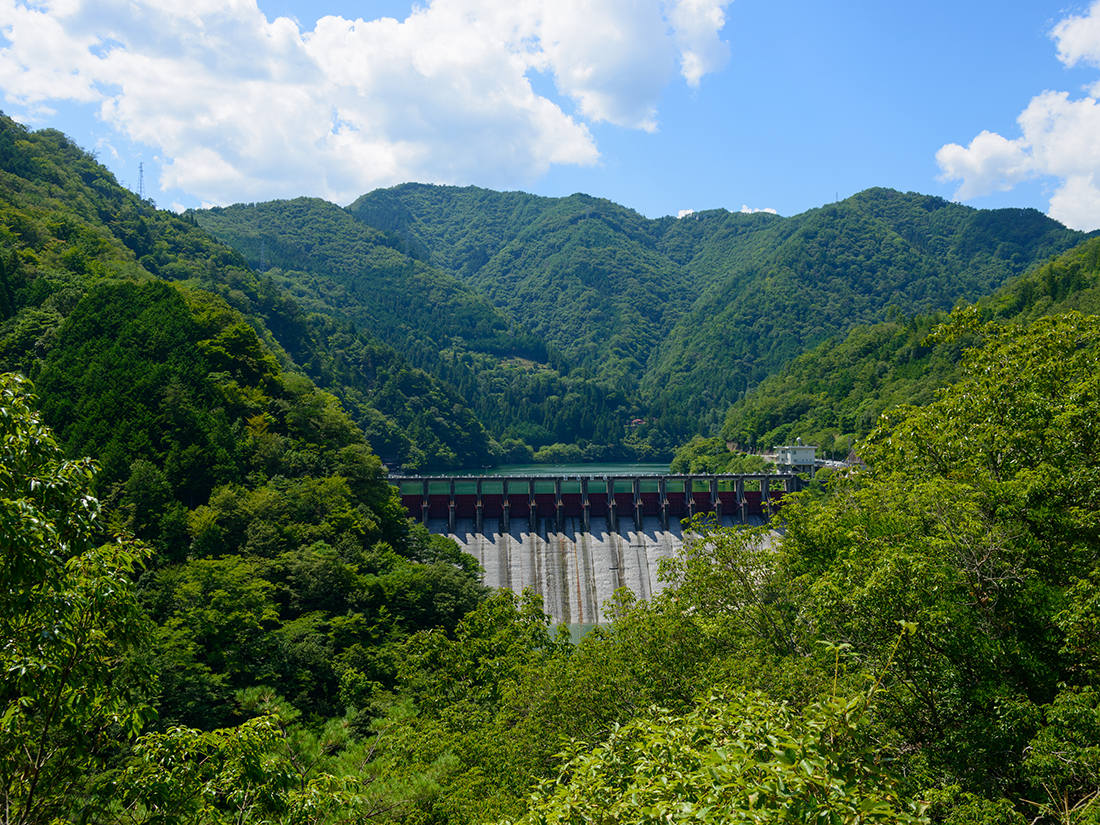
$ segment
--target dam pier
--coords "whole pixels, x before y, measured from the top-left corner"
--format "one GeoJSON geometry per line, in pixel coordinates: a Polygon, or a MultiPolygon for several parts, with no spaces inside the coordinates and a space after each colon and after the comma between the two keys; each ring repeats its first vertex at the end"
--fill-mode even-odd
{"type": "Polygon", "coordinates": [[[681,521],[703,512],[724,526],[765,524],[782,505],[782,496],[801,489],[801,479],[795,474],[755,474],[747,475],[597,475],[462,476],[439,477],[390,476],[409,515],[432,532],[451,537],[485,569],[484,584],[520,592],[529,587],[543,598],[545,610],[558,622],[582,624],[604,622],[603,605],[619,587],[628,587],[638,598],[647,599],[664,588],[658,577],[659,559],[674,555],[684,543],[681,521]]]}

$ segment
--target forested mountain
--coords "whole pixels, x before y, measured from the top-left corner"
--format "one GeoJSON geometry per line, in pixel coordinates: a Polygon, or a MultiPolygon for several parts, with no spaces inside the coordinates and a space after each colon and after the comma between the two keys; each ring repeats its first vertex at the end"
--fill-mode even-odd
{"type": "MultiPolygon", "coordinates": [[[[943,313],[899,318],[877,325],[857,327],[844,338],[833,339],[794,360],[728,409],[722,438],[746,448],[766,448],[801,437],[806,443],[819,444],[830,456],[838,458],[871,431],[884,411],[899,405],[925,406],[935,398],[937,392],[957,377],[964,348],[977,342],[971,337],[961,336],[948,341],[929,340],[930,332],[947,317],[943,313]]],[[[1046,315],[1075,311],[1090,314],[1100,313],[1100,238],[1094,238],[1020,276],[977,303],[986,317],[1021,327],[1046,315]]]]}
{"type": "Polygon", "coordinates": [[[160,211],[118,186],[108,171],[56,130],[33,132],[0,117],[0,579],[1,695],[7,705],[0,728],[0,792],[4,822],[33,822],[54,803],[91,815],[86,796],[106,743],[135,729],[167,731],[182,723],[208,730],[248,718],[240,691],[275,690],[315,721],[341,714],[340,680],[358,683],[358,706],[395,683],[397,646],[416,630],[453,626],[485,597],[475,563],[452,544],[411,525],[367,437],[404,458],[446,466],[484,460],[489,441],[454,393],[372,337],[326,317],[312,318],[272,282],[256,276],[239,256],[187,219],[160,211]],[[95,668],[110,684],[93,697],[86,663],[99,654],[95,668]],[[55,655],[69,656],[70,664],[52,669],[55,655]]]}
{"type": "Polygon", "coordinates": [[[485,298],[443,272],[417,259],[425,254],[393,232],[382,232],[354,219],[347,211],[320,199],[300,198],[291,200],[215,209],[196,215],[200,222],[242,253],[257,268],[286,287],[306,308],[347,314],[419,362],[447,347],[456,336],[467,339],[474,349],[506,355],[525,355],[533,343],[533,356],[545,361],[546,353],[537,343],[518,340],[504,317],[485,298]],[[316,273],[322,273],[324,284],[318,282],[316,273]]]}
{"type": "Polygon", "coordinates": [[[350,206],[348,211],[365,221],[380,220],[415,239],[439,265],[478,289],[494,303],[557,350],[571,367],[579,369],[625,392],[636,392],[650,354],[692,302],[691,273],[658,249],[667,221],[658,224],[608,201],[577,194],[563,199],[536,198],[522,193],[496,193],[470,188],[404,186],[365,195],[350,206]]]}
{"type": "MultiPolygon", "coordinates": [[[[523,317],[497,308],[477,289],[418,259],[432,257],[418,237],[401,225],[384,233],[355,219],[351,214],[321,200],[300,199],[195,212],[196,221],[241,251],[250,262],[312,310],[353,321],[372,330],[401,351],[415,364],[455,387],[502,448],[504,457],[528,461],[532,449],[560,442],[587,448],[589,458],[671,456],[672,436],[652,431],[647,442],[625,425],[640,415],[635,374],[617,381],[588,358],[590,369],[572,364],[583,348],[529,327],[523,317]]],[[[593,335],[575,326],[570,330],[573,342],[598,338],[606,329],[602,313],[593,309],[593,335]]],[[[549,291],[543,300],[568,306],[549,291]]],[[[620,365],[615,371],[622,377],[628,370],[620,365]]]]}
{"type": "MultiPolygon", "coordinates": [[[[515,438],[537,447],[550,441],[613,444],[627,438],[660,450],[697,432],[715,434],[728,405],[793,358],[853,328],[896,316],[950,309],[958,299],[977,300],[1044,259],[1068,249],[1085,238],[1033,210],[977,210],[932,197],[875,189],[791,218],[716,210],[651,221],[614,203],[581,195],[556,199],[478,189],[408,184],[364,195],[345,211],[365,226],[310,240],[289,225],[292,202],[197,213],[197,220],[244,252],[255,266],[279,244],[264,210],[284,212],[283,238],[294,235],[300,261],[308,257],[309,270],[288,276],[299,284],[333,280],[349,293],[326,299],[330,311],[370,317],[369,299],[355,307],[354,282],[372,283],[373,252],[364,256],[359,274],[339,256],[326,259],[328,243],[350,250],[360,237],[381,237],[389,255],[408,254],[409,267],[434,266],[437,278],[468,287],[467,298],[490,303],[500,315],[450,342],[440,354],[416,348],[415,364],[453,383],[497,439],[515,438]],[[485,329],[495,329],[515,343],[509,354],[485,329]],[[644,422],[639,430],[625,428],[630,420],[644,422]],[[583,399],[583,412],[568,412],[583,399]]],[[[417,313],[437,304],[395,274],[385,287],[417,313]]],[[[288,249],[280,265],[295,259],[288,249]]]]}
{"type": "MultiPolygon", "coordinates": [[[[6,118],[0,120],[0,164],[4,173],[0,199],[0,368],[18,370],[35,379],[47,362],[63,358],[55,349],[64,321],[86,295],[116,281],[144,282],[157,277],[187,287],[181,294],[207,296],[205,314],[231,317],[248,326],[285,370],[304,373],[338,396],[383,458],[412,468],[468,466],[490,454],[488,439],[481,425],[452,389],[411,366],[406,359],[362,328],[310,313],[270,278],[258,277],[239,254],[214,240],[189,219],[154,209],[117,185],[110,173],[58,132],[47,130],[31,133],[6,118]]],[[[157,319],[148,320],[151,335],[157,319]]]]}
{"type": "Polygon", "coordinates": [[[717,403],[723,406],[797,355],[836,334],[843,335],[855,325],[885,320],[890,312],[914,313],[950,309],[958,299],[976,300],[1043,259],[1070,248],[1085,238],[1033,210],[978,210],[926,196],[875,189],[775,224],[773,240],[754,259],[728,268],[714,252],[728,243],[716,237],[709,243],[709,261],[698,264],[706,273],[706,286],[694,306],[660,348],[642,386],[652,403],[664,403],[693,419],[706,418],[717,403]]]}
{"type": "MultiPolygon", "coordinates": [[[[408,454],[486,449],[452,391],[349,321],[335,306],[336,276],[259,275],[187,218],[162,213],[120,188],[96,161],[55,131],[32,132],[0,119],[0,361],[13,372],[0,377],[0,823],[130,825],[389,822],[402,825],[703,822],[1049,825],[1100,820],[1100,457],[1100,321],[1092,313],[1100,303],[1100,238],[1015,279],[982,306],[957,308],[926,344],[933,317],[894,314],[798,361],[777,382],[858,428],[887,390],[911,398],[954,369],[954,382],[926,407],[902,406],[881,417],[861,447],[867,468],[784,503],[784,531],[722,529],[697,518],[681,553],[662,567],[668,588],[647,603],[618,593],[610,622],[575,645],[552,632],[536,598],[483,591],[472,558],[409,523],[367,439],[383,437],[408,454]],[[275,277],[315,301],[320,317],[303,312],[275,277]]],[[[727,243],[745,268],[782,234],[794,261],[779,281],[790,286],[808,259],[796,219],[709,213],[698,220],[666,221],[654,254],[637,262],[719,260],[727,243]]],[[[550,424],[614,390],[614,375],[573,377],[571,367],[466,350],[455,340],[438,357],[482,381],[526,376],[530,393],[571,386],[550,424]]],[[[978,231],[992,215],[937,203],[926,211],[958,217],[964,228],[941,235],[971,281],[1024,265],[1008,245],[978,231]]],[[[570,198],[539,213],[562,241],[633,254],[650,222],[617,237],[615,207],[580,218],[570,198]]],[[[437,332],[451,323],[446,306],[489,306],[448,273],[426,268],[418,276],[441,285],[437,332]]],[[[880,289],[916,302],[952,291],[956,270],[921,285],[898,277],[880,289]]],[[[359,252],[404,261],[402,226],[363,232],[359,252]]],[[[1027,214],[1003,213],[1031,255],[1061,232],[1027,214]]],[[[484,341],[529,335],[510,318],[484,341]]],[[[434,252],[408,235],[408,261],[426,261],[434,252]]],[[[920,198],[875,192],[906,213],[920,198]]],[[[587,277],[576,264],[557,269],[565,284],[587,277]]],[[[697,442],[692,460],[710,460],[710,443],[697,442]]]]}

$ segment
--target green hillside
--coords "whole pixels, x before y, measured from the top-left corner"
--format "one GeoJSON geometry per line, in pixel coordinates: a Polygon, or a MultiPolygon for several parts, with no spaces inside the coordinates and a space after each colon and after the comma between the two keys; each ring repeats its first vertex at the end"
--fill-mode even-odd
{"type": "MultiPolygon", "coordinates": [[[[198,223],[238,250],[252,265],[288,289],[307,309],[346,314],[419,363],[460,336],[476,349],[503,354],[527,354],[526,341],[517,341],[507,321],[486,299],[448,275],[418,259],[415,245],[410,249],[397,233],[380,231],[352,218],[347,211],[320,199],[301,199],[235,206],[194,213],[198,223]]],[[[546,357],[536,346],[535,354],[546,357]]]]}
{"type": "MultiPolygon", "coordinates": [[[[938,391],[956,379],[964,348],[977,342],[965,336],[946,342],[928,341],[930,332],[947,318],[942,314],[916,315],[875,325],[856,327],[847,337],[830,340],[789,363],[728,409],[722,437],[745,448],[766,448],[801,437],[806,443],[819,444],[830,457],[840,458],[849,446],[868,435],[884,411],[899,405],[925,406],[935,398],[938,391]]],[[[977,303],[986,317],[1004,324],[1023,326],[1044,316],[1073,311],[1091,314],[1100,313],[1100,238],[1094,238],[1026,272],[977,303]]]]}
{"type": "Polygon", "coordinates": [[[698,300],[663,343],[650,363],[643,384],[644,399],[682,417],[670,426],[681,430],[690,421],[717,422],[728,404],[793,358],[831,337],[845,335],[853,326],[886,321],[890,313],[911,314],[950,309],[958,299],[977,300],[1044,259],[1076,245],[1085,237],[1032,210],[978,210],[930,197],[878,189],[774,223],[767,244],[757,243],[753,256],[731,265],[724,263],[741,244],[738,238],[712,237],[697,264],[705,285],[698,300]]]}
{"type": "MultiPolygon", "coordinates": [[[[528,461],[532,449],[560,442],[587,448],[590,457],[631,459],[671,455],[672,436],[655,430],[640,440],[625,425],[642,414],[636,391],[637,361],[601,369],[591,357],[581,366],[573,362],[582,354],[583,318],[577,315],[570,332],[575,345],[531,325],[529,314],[505,302],[498,309],[478,289],[417,258],[435,258],[403,224],[384,232],[368,226],[331,204],[311,198],[289,201],[237,206],[194,213],[197,222],[236,248],[256,267],[310,310],[367,327],[401,351],[410,362],[457,389],[464,401],[500,445],[500,457],[528,461]]],[[[594,319],[592,341],[605,331],[601,312],[592,309],[584,318],[594,319]]],[[[637,326],[627,325],[622,335],[632,336],[637,326]]],[[[378,219],[387,227],[394,223],[383,216],[378,219]]],[[[482,466],[481,457],[470,466],[482,466]]]]}
{"type": "Polygon", "coordinates": [[[37,377],[65,320],[87,291],[108,279],[142,282],[158,277],[220,298],[226,312],[237,311],[284,369],[305,374],[339,398],[386,460],[413,468],[466,466],[488,454],[488,437],[474,416],[452,389],[414,367],[394,350],[361,328],[309,313],[271,277],[258,276],[238,253],[216,241],[190,219],[154,209],[117,185],[111,174],[57,131],[29,132],[6,118],[0,121],[0,162],[3,168],[0,213],[0,367],[37,377]]]}
{"type": "Polygon", "coordinates": [[[977,300],[1049,256],[1063,252],[1085,238],[1033,210],[978,210],[926,196],[877,188],[791,218],[711,210],[676,219],[648,220],[621,206],[582,195],[553,199],[476,189],[407,184],[362,196],[348,212],[398,234],[435,264],[474,287],[559,355],[562,374],[591,376],[625,393],[654,428],[682,439],[694,432],[715,432],[728,405],[794,357],[855,327],[885,321],[890,313],[914,314],[950,309],[958,299],[977,300]]]}
{"type": "MultiPolygon", "coordinates": [[[[473,559],[410,523],[367,436],[396,452],[452,466],[486,454],[486,434],[452,392],[355,328],[306,315],[274,284],[253,274],[240,256],[182,217],[159,211],[120,187],[93,158],[56,131],[33,132],[0,118],[0,394],[4,403],[0,533],[6,586],[4,696],[15,671],[51,651],[52,638],[72,652],[110,647],[114,640],[83,636],[82,612],[116,604],[119,592],[130,591],[141,611],[117,640],[144,638],[138,651],[109,660],[116,687],[149,708],[135,723],[153,731],[183,723],[208,730],[247,718],[238,691],[273,689],[315,720],[341,713],[339,681],[348,672],[384,691],[397,678],[394,652],[403,639],[423,628],[452,627],[485,597],[473,559]],[[41,615],[28,608],[41,585],[26,582],[73,561],[84,546],[88,571],[101,570],[109,554],[94,547],[130,547],[135,541],[150,549],[135,552],[102,595],[43,605],[41,615]],[[53,531],[34,506],[74,521],[53,531]],[[52,628],[73,610],[72,637],[52,628]],[[308,372],[346,396],[348,405],[310,379],[308,372]],[[23,552],[38,553],[39,562],[20,567],[23,552]],[[27,646],[16,650],[7,643],[27,632],[27,646]],[[17,539],[24,525],[32,524],[29,545],[17,539]],[[62,489],[77,497],[63,505],[62,489]]],[[[32,702],[5,716],[2,741],[9,743],[10,723],[25,726],[11,736],[51,735],[46,712],[32,702]]],[[[86,729],[75,724],[71,746],[82,752],[121,733],[116,728],[86,729]]],[[[79,716],[78,698],[65,711],[79,716]]]]}
{"type": "Polygon", "coordinates": [[[608,201],[577,194],[563,199],[538,198],[521,193],[496,193],[474,188],[404,186],[367,194],[348,207],[350,212],[366,222],[378,221],[408,235],[431,256],[432,261],[474,287],[559,353],[564,363],[624,392],[636,391],[650,354],[693,300],[690,272],[658,248],[667,222],[656,223],[608,201]]]}
{"type": "Polygon", "coordinates": [[[419,251],[432,264],[463,279],[471,277],[516,236],[517,227],[530,226],[546,210],[554,205],[555,199],[540,197],[520,192],[499,192],[480,188],[405,184],[386,189],[373,191],[360,197],[347,208],[348,212],[368,226],[393,232],[413,249],[419,251]]]}

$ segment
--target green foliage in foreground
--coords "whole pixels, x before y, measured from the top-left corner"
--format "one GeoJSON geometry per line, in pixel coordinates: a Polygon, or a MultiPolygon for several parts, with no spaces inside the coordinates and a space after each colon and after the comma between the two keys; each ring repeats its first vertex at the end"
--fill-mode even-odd
{"type": "MultiPolygon", "coordinates": [[[[973,311],[956,314],[948,334],[978,334],[985,344],[968,355],[962,378],[925,409],[902,408],[885,416],[863,450],[871,470],[835,492],[831,502],[792,507],[784,546],[792,553],[794,580],[806,595],[800,612],[827,638],[842,638],[865,656],[887,644],[892,617],[917,622],[921,629],[896,667],[897,688],[887,693],[882,718],[901,740],[920,747],[914,766],[931,786],[949,776],[965,789],[993,798],[1005,795],[1026,811],[1025,799],[1048,805],[1061,798],[1087,807],[1098,778],[1083,765],[1086,781],[1074,770],[1057,779],[1033,757],[1045,736],[1054,735],[1052,720],[1096,685],[1087,668],[1093,657],[1072,641],[1087,635],[1100,547],[1098,464],[1095,450],[1100,390],[1100,318],[1068,315],[1040,319],[1025,330],[978,325],[973,311]]],[[[1071,746],[1066,759],[1075,764],[1080,756],[1071,746]]]]}
{"type": "MultiPolygon", "coordinates": [[[[89,492],[96,467],[88,460],[68,461],[33,409],[24,379],[0,374],[0,545],[4,586],[0,591],[2,710],[0,714],[0,800],[4,825],[78,821],[140,823],[209,822],[335,822],[369,817],[404,804],[431,780],[427,773],[396,783],[371,769],[372,744],[353,735],[350,720],[331,713],[338,699],[335,684],[314,695],[304,688],[317,685],[339,656],[345,677],[379,656],[378,631],[400,638],[400,626],[411,621],[412,629],[455,622],[445,612],[466,613],[481,596],[476,587],[423,586],[416,565],[377,545],[370,560],[348,563],[322,541],[303,552],[284,552],[274,565],[288,606],[280,607],[271,569],[261,560],[227,556],[164,567],[135,587],[133,578],[151,551],[124,533],[99,546],[106,526],[99,504],[89,492]],[[250,687],[259,678],[298,689],[315,718],[311,725],[298,724],[301,713],[269,689],[250,687]],[[239,724],[211,731],[170,723],[184,717],[208,728],[224,713],[217,694],[231,691],[239,724]],[[404,599],[419,590],[422,614],[404,599]]],[[[439,561],[465,561],[426,538],[408,549],[454,579],[465,579],[462,569],[439,561]]],[[[307,494],[289,505],[318,506],[307,494]]]]}
{"type": "Polygon", "coordinates": [[[137,734],[149,716],[140,696],[139,680],[149,672],[128,667],[127,653],[149,640],[151,625],[141,608],[128,576],[148,557],[148,550],[128,540],[100,541],[99,504],[87,493],[95,467],[89,460],[68,461],[30,403],[21,379],[0,374],[0,582],[0,667],[3,705],[0,722],[0,816],[5,824],[45,823],[78,807],[86,781],[103,763],[103,754],[115,736],[137,734]]]}
{"type": "MultiPolygon", "coordinates": [[[[818,697],[854,696],[869,679],[879,684],[848,760],[866,746],[900,784],[866,786],[855,795],[867,808],[843,821],[867,821],[885,787],[897,802],[883,817],[915,813],[910,804],[922,799],[936,822],[1092,822],[1099,812],[1100,775],[1095,758],[1098,574],[1100,535],[1096,443],[1100,443],[1100,321],[1072,315],[1040,320],[1027,329],[981,325],[962,312],[940,336],[971,336],[983,345],[968,355],[961,380],[927,408],[902,408],[882,423],[866,447],[870,470],[835,479],[827,496],[795,499],[784,509],[787,531],[781,539],[760,533],[705,528],[663,569],[671,587],[647,605],[621,604],[611,628],[585,639],[571,656],[549,657],[502,694],[484,727],[509,745],[470,747],[451,737],[468,771],[489,764],[498,773],[539,752],[541,765],[560,760],[529,802],[524,821],[646,821],[647,813],[707,819],[702,799],[722,799],[723,783],[798,767],[760,751],[719,755],[721,725],[734,730],[786,713],[776,745],[807,735],[829,704],[818,697]],[[559,732],[555,750],[522,730],[532,719],[555,720],[533,730],[559,732]],[[899,647],[898,621],[909,630],[899,647]]],[[[441,781],[448,819],[484,818],[486,812],[446,776],[441,781]]],[[[778,785],[761,780],[760,789],[743,787],[739,799],[773,800],[778,785]]],[[[750,817],[751,805],[727,801],[714,818],[750,817]]],[[[759,817],[779,822],[792,800],[759,817]]],[[[799,804],[825,797],[817,788],[798,798],[799,804]]],[[[843,746],[843,737],[824,738],[826,746],[843,746]]],[[[448,738],[445,728],[434,730],[433,741],[448,738]]],[[[813,769],[797,775],[812,786],[813,769]]],[[[513,818],[498,796],[496,809],[513,818]]]]}
{"type": "MultiPolygon", "coordinates": [[[[679,555],[662,566],[668,589],[645,603],[620,592],[610,610],[612,625],[594,629],[576,646],[552,634],[536,597],[497,592],[447,626],[402,626],[379,608],[399,603],[378,579],[402,570],[378,559],[384,548],[309,547],[287,557],[245,553],[196,559],[147,579],[160,679],[229,692],[238,716],[207,728],[164,723],[127,742],[123,728],[106,728],[102,746],[66,770],[71,789],[49,814],[105,821],[218,822],[224,819],[334,822],[366,816],[402,823],[743,821],[782,822],[1091,823],[1100,815],[1099,703],[1100,511],[1100,320],[1073,314],[1041,319],[1025,329],[981,324],[972,311],[959,311],[936,336],[972,336],[982,344],[967,355],[961,379],[930,406],[898,409],[868,439],[866,470],[834,478],[825,494],[787,501],[784,534],[694,524],[679,555]],[[308,704],[301,716],[255,678],[308,704]]],[[[263,491],[231,493],[209,505],[226,531],[267,499],[263,491]]],[[[86,692],[107,691],[121,671],[96,670],[86,692]]],[[[22,771],[26,754],[8,737],[4,759],[22,771]]],[[[7,692],[8,708],[21,708],[29,686],[7,692]]],[[[445,553],[429,543],[418,551],[425,559],[445,553]]],[[[128,667],[147,659],[110,653],[128,667]]],[[[132,605],[131,584],[114,580],[132,605]]]]}
{"type": "Polygon", "coordinates": [[[901,783],[886,770],[873,744],[865,696],[816,702],[800,713],[760,693],[732,695],[710,694],[686,715],[678,717],[656,709],[613,732],[606,742],[591,750],[575,743],[562,754],[568,761],[559,775],[543,785],[522,822],[543,825],[597,821],[612,823],[728,822],[733,823],[926,823],[924,804],[904,801],[899,794],[901,783]]]}

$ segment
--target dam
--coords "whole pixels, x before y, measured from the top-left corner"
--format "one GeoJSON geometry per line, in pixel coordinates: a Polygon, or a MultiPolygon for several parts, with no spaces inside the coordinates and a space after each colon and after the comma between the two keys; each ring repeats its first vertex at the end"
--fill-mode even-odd
{"type": "Polygon", "coordinates": [[[484,568],[484,584],[520,593],[527,587],[542,596],[546,612],[558,623],[585,624],[605,622],[604,604],[618,588],[625,587],[644,600],[664,588],[657,574],[661,558],[675,555],[685,541],[682,521],[702,512],[723,526],[766,524],[782,505],[783,495],[801,490],[801,479],[795,474],[738,475],[602,475],[460,476],[442,477],[390,476],[388,481],[398,487],[405,510],[431,532],[451,537],[484,568]]]}

